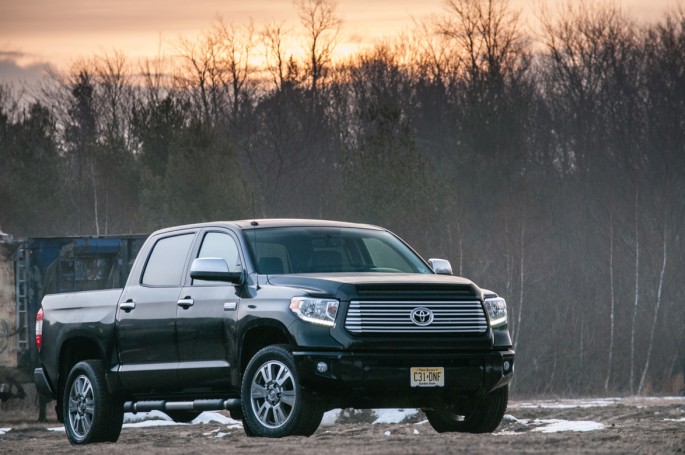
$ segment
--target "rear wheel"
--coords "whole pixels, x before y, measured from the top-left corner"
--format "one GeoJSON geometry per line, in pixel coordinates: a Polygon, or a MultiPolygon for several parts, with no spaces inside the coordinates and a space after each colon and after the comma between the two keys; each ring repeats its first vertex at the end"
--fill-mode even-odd
{"type": "Polygon", "coordinates": [[[472,398],[459,412],[450,410],[426,410],[426,415],[431,426],[439,433],[448,432],[489,433],[494,431],[500,424],[506,410],[508,401],[508,385],[494,391],[487,395],[472,398]]]}
{"type": "Polygon", "coordinates": [[[104,366],[100,360],[87,360],[78,363],[73,367],[67,378],[63,396],[63,418],[68,439],[73,444],[85,444],[97,442],[116,442],[121,432],[123,421],[123,402],[109,393],[106,386],[104,366]]]}
{"type": "Polygon", "coordinates": [[[250,360],[243,377],[242,390],[243,424],[247,435],[277,438],[292,435],[308,436],[315,432],[321,421],[323,414],[323,407],[320,401],[307,396],[301,387],[290,350],[287,346],[273,345],[262,349],[250,360]]]}

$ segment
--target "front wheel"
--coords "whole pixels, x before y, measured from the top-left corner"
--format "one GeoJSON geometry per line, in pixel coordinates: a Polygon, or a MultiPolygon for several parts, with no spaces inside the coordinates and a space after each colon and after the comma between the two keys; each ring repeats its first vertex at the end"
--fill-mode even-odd
{"type": "Polygon", "coordinates": [[[507,407],[508,399],[508,386],[504,386],[486,395],[472,398],[466,404],[460,412],[449,410],[425,410],[428,421],[438,433],[449,432],[486,433],[492,432],[497,428],[501,422],[507,407]]]}
{"type": "Polygon", "coordinates": [[[123,421],[123,402],[109,393],[106,386],[104,366],[100,360],[87,360],[78,363],[72,368],[67,378],[63,396],[63,417],[66,433],[71,444],[78,445],[99,442],[116,442],[121,432],[123,421]]]}
{"type": "Polygon", "coordinates": [[[282,345],[272,345],[262,349],[251,359],[244,373],[241,391],[242,396],[243,422],[246,435],[277,438],[292,435],[308,436],[315,432],[321,421],[323,414],[323,407],[320,401],[307,396],[301,387],[290,349],[282,345]]]}

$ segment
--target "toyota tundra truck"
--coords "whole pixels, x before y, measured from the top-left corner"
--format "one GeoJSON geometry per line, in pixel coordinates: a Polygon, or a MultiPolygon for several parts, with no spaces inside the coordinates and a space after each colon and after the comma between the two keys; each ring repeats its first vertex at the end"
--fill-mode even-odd
{"type": "Polygon", "coordinates": [[[515,357],[507,324],[507,307],[503,298],[453,274],[448,260],[425,260],[393,233],[377,226],[329,221],[272,219],[194,224],[160,230],[149,236],[140,250],[123,289],[45,295],[36,318],[36,339],[41,365],[33,374],[39,393],[56,401],[56,412],[72,445],[118,440],[125,412],[163,411],[176,421],[189,422],[204,410],[228,410],[234,418],[241,420],[247,436],[268,437],[314,434],[327,410],[338,408],[420,408],[437,432],[493,432],[505,413],[515,357]]]}

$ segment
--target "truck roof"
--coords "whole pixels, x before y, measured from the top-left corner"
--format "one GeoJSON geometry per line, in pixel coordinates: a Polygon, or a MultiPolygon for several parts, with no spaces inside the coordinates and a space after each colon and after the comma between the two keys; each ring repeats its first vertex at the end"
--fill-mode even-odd
{"type": "Polygon", "coordinates": [[[356,223],[314,219],[278,218],[269,218],[267,219],[260,219],[229,221],[219,221],[198,223],[172,227],[167,228],[156,231],[156,233],[183,229],[216,226],[225,226],[245,230],[262,228],[285,227],[335,227],[356,228],[382,230],[382,228],[373,225],[356,223]]]}
{"type": "Polygon", "coordinates": [[[296,227],[300,226],[333,227],[345,227],[354,228],[375,229],[380,230],[380,227],[373,225],[347,222],[313,219],[298,219],[294,218],[290,219],[280,219],[274,218],[272,219],[261,219],[236,221],[235,224],[242,229],[251,229],[255,227],[261,227],[265,228],[274,227],[296,227]]]}

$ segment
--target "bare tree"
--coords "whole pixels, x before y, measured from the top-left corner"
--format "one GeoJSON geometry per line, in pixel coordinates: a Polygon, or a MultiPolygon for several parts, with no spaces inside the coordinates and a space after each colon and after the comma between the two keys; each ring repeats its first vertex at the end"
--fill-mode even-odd
{"type": "Polygon", "coordinates": [[[616,298],[615,296],[614,259],[614,226],[613,215],[610,215],[610,243],[609,260],[610,312],[609,318],[610,320],[610,337],[607,367],[607,374],[604,387],[605,392],[608,391],[611,378],[613,362],[615,335],[615,302],[616,298]]]}
{"type": "Polygon", "coordinates": [[[446,16],[438,22],[438,29],[444,35],[454,40],[461,51],[459,55],[461,65],[473,81],[485,77],[496,80],[519,70],[523,62],[521,59],[527,44],[524,36],[521,31],[520,13],[511,9],[509,0],[445,0],[446,16]]]}
{"type": "Polygon", "coordinates": [[[667,251],[668,247],[667,243],[666,224],[664,221],[663,238],[663,259],[659,276],[659,282],[657,292],[653,318],[651,327],[646,360],[645,363],[637,390],[637,395],[641,395],[643,390],[647,373],[649,369],[651,356],[654,346],[654,338],[657,322],[662,301],[662,295],[664,284],[664,276],[667,264],[667,251]]]}
{"type": "Polygon", "coordinates": [[[95,91],[95,80],[91,63],[83,61],[76,64],[72,69],[68,77],[66,89],[71,93],[68,102],[68,115],[65,128],[65,141],[71,160],[71,165],[76,175],[76,211],[78,222],[78,232],[82,233],[86,227],[85,218],[89,215],[85,214],[86,201],[92,201],[94,222],[93,227],[98,235],[100,230],[99,221],[97,193],[95,174],[93,162],[97,151],[97,145],[99,134],[97,106],[95,91]],[[91,194],[87,193],[84,175],[90,174],[91,194]]]}
{"type": "Polygon", "coordinates": [[[252,19],[244,27],[237,27],[233,25],[227,25],[221,17],[216,22],[214,33],[217,44],[218,57],[216,62],[219,70],[219,77],[224,87],[228,88],[228,97],[232,105],[232,116],[235,120],[239,113],[241,102],[244,95],[244,90],[252,70],[250,60],[256,44],[254,26],[252,19]]]}
{"type": "MultiPolygon", "coordinates": [[[[605,390],[609,388],[614,368],[616,343],[617,310],[628,313],[627,309],[616,308],[616,280],[628,280],[631,275],[634,280],[632,317],[628,315],[630,354],[626,354],[630,367],[630,374],[623,375],[632,391],[636,358],[635,345],[638,335],[636,324],[641,294],[641,265],[643,249],[640,227],[642,213],[638,196],[640,163],[645,150],[640,88],[641,54],[637,45],[639,37],[634,23],[614,5],[579,2],[565,2],[553,16],[548,10],[541,12],[542,40],[547,50],[540,60],[545,79],[544,96],[553,113],[553,122],[555,159],[567,175],[571,190],[577,193],[583,206],[569,206],[565,212],[575,212],[583,220],[567,234],[575,240],[570,244],[568,253],[585,265],[587,252],[608,251],[609,259],[607,274],[609,287],[598,287],[588,276],[589,263],[577,271],[577,279],[587,284],[578,290],[589,296],[608,291],[605,308],[606,317],[586,321],[608,335],[608,363],[604,385],[605,390]],[[625,262],[617,262],[617,244],[634,257],[633,270],[619,269],[625,262]],[[632,239],[632,249],[616,239],[632,239]],[[625,194],[635,194],[634,205],[625,194]],[[602,328],[599,321],[606,321],[608,327],[602,328]]],[[[604,262],[591,266],[606,268],[608,263],[604,262]]]]}
{"type": "Polygon", "coordinates": [[[217,49],[215,35],[208,33],[194,41],[180,37],[177,47],[182,59],[182,65],[179,72],[176,76],[176,82],[181,89],[189,93],[194,100],[196,105],[205,124],[210,125],[216,120],[219,101],[219,91],[222,84],[218,74],[217,61],[217,49]]]}
{"type": "Polygon", "coordinates": [[[558,96],[568,113],[570,127],[580,141],[564,160],[568,166],[583,173],[592,168],[596,170],[601,169],[601,164],[591,163],[592,159],[608,155],[605,143],[609,138],[626,141],[613,158],[623,160],[624,172],[630,172],[638,163],[636,143],[627,132],[637,131],[633,124],[640,120],[635,114],[639,112],[635,105],[639,99],[637,91],[639,72],[635,70],[640,66],[640,57],[636,49],[637,34],[634,23],[616,6],[605,4],[590,7],[585,0],[576,2],[566,1],[554,17],[547,11],[541,12],[542,38],[547,51],[544,62],[553,75],[549,96],[558,96]],[[615,118],[625,112],[632,113],[631,118],[615,118]],[[632,91],[633,99],[624,100],[622,95],[632,91]],[[604,147],[604,153],[595,153],[598,147],[604,147]],[[627,101],[633,102],[630,106],[620,105],[627,101]]]}
{"type": "Polygon", "coordinates": [[[130,136],[126,130],[127,124],[125,117],[132,109],[132,92],[133,88],[132,79],[126,58],[123,52],[115,52],[110,55],[105,54],[96,58],[94,69],[95,76],[102,100],[101,104],[104,134],[111,140],[125,140],[130,136]]]}
{"type": "Polygon", "coordinates": [[[283,24],[273,22],[265,25],[261,33],[261,38],[264,45],[265,53],[265,65],[271,76],[273,82],[277,90],[281,90],[285,83],[288,77],[288,61],[292,59],[292,55],[288,56],[286,53],[286,31],[283,24]]]}
{"type": "Polygon", "coordinates": [[[413,52],[410,69],[415,70],[417,74],[413,77],[427,79],[439,85],[447,83],[449,78],[458,73],[460,60],[452,55],[454,51],[453,47],[449,45],[449,37],[440,32],[434,21],[419,21],[415,23],[416,29],[412,35],[408,37],[404,37],[404,41],[409,43],[413,52]]]}
{"type": "Polygon", "coordinates": [[[144,59],[140,62],[139,69],[142,79],[142,83],[145,88],[148,102],[156,103],[173,88],[173,68],[169,59],[163,52],[160,38],[156,56],[144,59]]]}
{"type": "Polygon", "coordinates": [[[306,55],[307,65],[310,81],[310,89],[315,99],[321,82],[325,78],[332,61],[332,56],[342,23],[341,18],[336,14],[337,0],[294,0],[294,3],[307,36],[306,55]]]}
{"type": "Polygon", "coordinates": [[[639,215],[639,190],[636,189],[635,196],[635,217],[634,221],[635,231],[635,276],[634,299],[630,339],[630,361],[629,384],[629,389],[632,394],[634,391],[634,378],[636,365],[635,350],[636,328],[636,323],[639,305],[640,286],[640,268],[639,215]]]}

